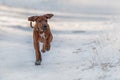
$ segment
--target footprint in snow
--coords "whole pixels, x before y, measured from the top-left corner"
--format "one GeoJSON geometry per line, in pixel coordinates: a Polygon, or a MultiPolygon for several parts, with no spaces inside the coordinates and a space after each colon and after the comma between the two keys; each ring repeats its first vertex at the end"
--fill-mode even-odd
{"type": "Polygon", "coordinates": [[[79,48],[74,51],[72,52],[78,54],[79,53],[83,50],[79,48]]]}

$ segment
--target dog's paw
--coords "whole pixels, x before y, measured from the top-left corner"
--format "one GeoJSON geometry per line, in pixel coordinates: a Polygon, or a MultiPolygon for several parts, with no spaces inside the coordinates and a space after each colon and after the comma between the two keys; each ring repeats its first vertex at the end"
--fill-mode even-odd
{"type": "Polygon", "coordinates": [[[46,47],[46,51],[49,51],[50,49],[50,47],[46,47]]]}
{"type": "Polygon", "coordinates": [[[36,60],[35,65],[41,65],[41,61],[39,61],[41,60],[37,61],[36,60]]]}
{"type": "Polygon", "coordinates": [[[41,52],[44,53],[45,53],[45,50],[42,49],[41,52]]]}
{"type": "Polygon", "coordinates": [[[47,45],[46,47],[46,51],[49,51],[50,49],[50,45],[47,45]]]}

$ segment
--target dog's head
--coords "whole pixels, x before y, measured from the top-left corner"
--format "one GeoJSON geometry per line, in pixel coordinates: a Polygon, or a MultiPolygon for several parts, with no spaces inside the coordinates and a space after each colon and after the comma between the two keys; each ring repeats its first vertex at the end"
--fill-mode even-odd
{"type": "Polygon", "coordinates": [[[38,16],[34,16],[28,17],[28,21],[31,21],[31,27],[37,29],[39,31],[44,31],[48,29],[49,27],[48,22],[47,24],[47,20],[51,18],[53,15],[54,14],[44,14],[46,15],[38,16]],[[36,22],[35,27],[32,27],[32,22],[36,22]]]}

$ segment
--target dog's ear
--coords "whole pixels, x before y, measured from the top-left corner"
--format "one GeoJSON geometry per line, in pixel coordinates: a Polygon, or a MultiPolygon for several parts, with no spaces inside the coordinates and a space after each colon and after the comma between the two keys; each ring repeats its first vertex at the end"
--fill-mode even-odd
{"type": "Polygon", "coordinates": [[[38,16],[30,16],[32,17],[28,17],[28,21],[33,21],[33,22],[37,20],[38,16]]]}
{"type": "Polygon", "coordinates": [[[46,15],[42,15],[44,16],[48,19],[49,19],[55,15],[51,14],[44,14],[46,15]]]}

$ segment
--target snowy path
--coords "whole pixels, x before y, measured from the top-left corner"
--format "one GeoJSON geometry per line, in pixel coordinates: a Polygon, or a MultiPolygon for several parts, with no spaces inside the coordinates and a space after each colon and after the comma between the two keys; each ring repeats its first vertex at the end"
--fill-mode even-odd
{"type": "Polygon", "coordinates": [[[119,22],[116,18],[112,17],[106,21],[80,21],[78,20],[70,22],[63,19],[63,21],[55,21],[56,16],[55,18],[50,21],[51,28],[54,36],[54,39],[52,43],[52,49],[48,52],[44,54],[42,54],[43,58],[43,61],[41,66],[35,66],[34,63],[35,57],[32,38],[32,31],[30,27],[29,26],[29,22],[27,22],[27,18],[29,14],[24,12],[24,10],[17,10],[17,14],[12,8],[6,8],[0,7],[1,8],[0,15],[0,66],[0,80],[26,80],[24,79],[31,80],[83,80],[120,80],[120,76],[118,75],[120,72],[120,36],[119,38],[120,33],[119,22]],[[21,12],[23,11],[24,13],[21,12]]]}

